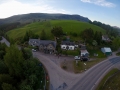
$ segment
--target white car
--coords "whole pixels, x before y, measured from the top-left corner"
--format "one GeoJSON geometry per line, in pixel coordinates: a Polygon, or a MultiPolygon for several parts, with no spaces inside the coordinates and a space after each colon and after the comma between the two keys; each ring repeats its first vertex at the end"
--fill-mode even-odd
{"type": "Polygon", "coordinates": [[[76,60],[80,60],[80,56],[75,56],[74,59],[76,60]]]}

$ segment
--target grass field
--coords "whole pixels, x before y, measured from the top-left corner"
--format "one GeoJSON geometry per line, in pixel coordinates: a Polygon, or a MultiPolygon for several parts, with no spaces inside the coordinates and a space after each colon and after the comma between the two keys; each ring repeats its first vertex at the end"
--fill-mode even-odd
{"type": "Polygon", "coordinates": [[[120,90],[120,72],[116,74],[115,73],[119,71],[119,70],[115,68],[116,69],[113,69],[104,76],[104,77],[99,84],[96,90],[120,90]],[[113,76],[110,78],[108,77],[113,76]],[[106,83],[105,84],[105,82],[106,82],[106,83]]]}
{"type": "Polygon", "coordinates": [[[78,56],[79,54],[78,50],[62,50],[62,54],[65,55],[67,55],[78,56]]]}
{"type": "Polygon", "coordinates": [[[54,26],[61,26],[63,29],[64,33],[67,33],[69,35],[71,33],[77,33],[79,35],[81,31],[82,31],[88,28],[91,28],[95,31],[102,31],[100,32],[105,33],[105,30],[97,26],[84,22],[77,21],[73,20],[50,20],[52,21],[37,22],[32,23],[22,27],[9,31],[5,34],[9,35],[7,36],[13,39],[19,38],[23,37],[26,32],[26,31],[30,30],[34,32],[36,34],[40,35],[41,31],[44,29],[46,32],[47,35],[51,40],[52,36],[50,32],[51,30],[54,26]]]}
{"type": "Polygon", "coordinates": [[[120,90],[120,72],[119,72],[115,74],[110,78],[109,78],[103,87],[103,89],[101,90],[120,90]]]}
{"type": "Polygon", "coordinates": [[[97,49],[99,50],[93,50],[95,49],[91,50],[88,50],[90,54],[90,57],[93,58],[93,57],[100,58],[106,58],[107,56],[103,54],[101,50],[97,49]],[[94,52],[96,54],[98,54],[98,56],[94,56],[94,52]]]}

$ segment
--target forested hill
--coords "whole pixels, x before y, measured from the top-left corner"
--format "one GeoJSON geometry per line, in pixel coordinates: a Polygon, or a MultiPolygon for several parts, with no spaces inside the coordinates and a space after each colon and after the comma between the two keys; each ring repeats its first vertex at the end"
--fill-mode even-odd
{"type": "Polygon", "coordinates": [[[120,34],[120,28],[116,26],[111,26],[107,24],[105,24],[101,22],[97,21],[92,21],[94,22],[89,21],[89,23],[100,27],[104,29],[105,31],[106,29],[106,34],[113,36],[115,36],[115,37],[120,34]]]}
{"type": "Polygon", "coordinates": [[[54,20],[52,19],[63,20],[76,20],[85,22],[89,22],[89,19],[85,17],[79,15],[75,15],[63,14],[54,14],[40,13],[32,13],[28,14],[16,15],[8,18],[2,19],[0,19],[0,25],[8,23],[21,22],[26,22],[24,23],[29,22],[31,22],[43,20],[47,20],[49,19],[52,20],[50,19],[54,20]]]}

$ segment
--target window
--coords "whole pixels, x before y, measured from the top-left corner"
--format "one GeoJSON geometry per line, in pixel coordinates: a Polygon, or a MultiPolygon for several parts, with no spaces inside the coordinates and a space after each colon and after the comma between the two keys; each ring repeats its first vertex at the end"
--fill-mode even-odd
{"type": "Polygon", "coordinates": [[[69,47],[70,50],[72,50],[72,47],[69,47]]]}
{"type": "Polygon", "coordinates": [[[62,48],[65,49],[65,47],[62,48]]]}

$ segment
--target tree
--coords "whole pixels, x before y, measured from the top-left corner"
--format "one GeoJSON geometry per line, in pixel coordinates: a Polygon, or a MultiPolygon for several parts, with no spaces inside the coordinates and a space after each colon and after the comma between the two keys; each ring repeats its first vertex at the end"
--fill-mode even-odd
{"type": "Polygon", "coordinates": [[[93,39],[94,35],[94,33],[92,29],[90,27],[89,29],[85,29],[85,30],[81,32],[81,35],[82,39],[89,43],[91,43],[93,39]]]}
{"type": "Polygon", "coordinates": [[[7,48],[6,52],[7,52],[5,56],[4,55],[4,59],[5,63],[9,69],[9,74],[11,75],[19,78],[23,76],[23,74],[24,70],[22,69],[24,60],[22,54],[22,52],[14,45],[10,46],[9,48],[7,48]]]}
{"type": "Polygon", "coordinates": [[[97,31],[96,31],[94,35],[94,41],[95,39],[98,44],[99,45],[100,45],[102,38],[102,33],[97,31]]]}
{"type": "Polygon", "coordinates": [[[15,80],[8,74],[0,74],[0,90],[1,90],[2,87],[1,87],[3,83],[6,83],[14,85],[16,84],[15,80]]]}
{"type": "Polygon", "coordinates": [[[0,42],[2,40],[2,36],[0,36],[0,42]]]}
{"type": "Polygon", "coordinates": [[[92,42],[93,46],[97,46],[97,44],[96,40],[92,40],[94,41],[92,42]]]}
{"type": "Polygon", "coordinates": [[[45,33],[44,28],[41,32],[40,37],[40,39],[45,40],[46,38],[46,31],[45,33]]]}
{"type": "Polygon", "coordinates": [[[118,37],[117,37],[113,39],[112,43],[112,47],[116,50],[120,47],[120,38],[118,37]]]}
{"type": "Polygon", "coordinates": [[[5,55],[5,51],[1,50],[0,51],[0,60],[2,60],[4,55],[5,55]]]}
{"type": "Polygon", "coordinates": [[[32,53],[31,49],[27,48],[22,48],[21,50],[24,58],[25,60],[29,59],[33,56],[32,53]]]}
{"type": "Polygon", "coordinates": [[[12,85],[7,83],[3,83],[2,85],[2,89],[5,90],[16,90],[16,88],[12,86],[12,85]]]}
{"type": "Polygon", "coordinates": [[[59,37],[64,34],[63,33],[62,27],[53,27],[53,30],[52,28],[51,32],[55,37],[59,37]]]}
{"type": "Polygon", "coordinates": [[[1,60],[0,61],[0,74],[7,74],[8,73],[8,69],[4,62],[1,60]]]}
{"type": "Polygon", "coordinates": [[[34,74],[33,74],[29,76],[29,80],[30,84],[29,82],[30,86],[34,87],[36,85],[37,79],[36,75],[34,74]]]}
{"type": "Polygon", "coordinates": [[[30,37],[31,38],[37,37],[38,39],[38,36],[37,36],[30,30],[28,32],[27,30],[24,36],[23,41],[28,41],[30,37]]]}
{"type": "MultiPolygon", "coordinates": [[[[33,58],[28,59],[30,60],[25,60],[23,67],[24,68],[24,72],[23,73],[25,77],[25,80],[22,82],[20,86],[21,86],[21,88],[25,87],[24,88],[28,85],[32,87],[28,87],[31,88],[33,90],[37,90],[38,87],[36,86],[40,84],[39,83],[43,78],[44,75],[43,68],[39,66],[39,62],[40,63],[37,59],[33,58]]],[[[22,89],[20,90],[25,90],[23,89],[22,89]]]]}
{"type": "Polygon", "coordinates": [[[7,47],[5,43],[0,43],[0,60],[2,60],[5,54],[5,48],[7,47]]]}

